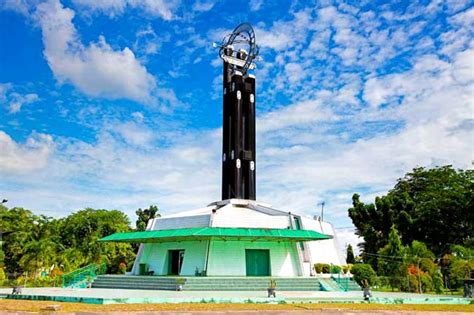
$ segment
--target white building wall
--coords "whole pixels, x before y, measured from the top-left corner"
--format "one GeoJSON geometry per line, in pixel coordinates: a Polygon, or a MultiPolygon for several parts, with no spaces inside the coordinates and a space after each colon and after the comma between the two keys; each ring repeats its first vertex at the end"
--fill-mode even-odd
{"type": "Polygon", "coordinates": [[[337,265],[344,265],[345,263],[342,257],[337,239],[337,236],[333,227],[330,223],[320,221],[305,217],[301,217],[302,224],[302,228],[308,230],[314,230],[320,233],[330,235],[334,237],[332,239],[315,241],[306,242],[310,250],[311,260],[312,265],[316,263],[325,263],[337,265]]]}
{"type": "Polygon", "coordinates": [[[212,223],[212,227],[231,227],[254,228],[265,228],[284,229],[288,228],[289,224],[288,216],[272,216],[253,210],[247,208],[229,205],[217,210],[213,216],[212,223]]]}
{"type": "Polygon", "coordinates": [[[261,242],[239,241],[212,241],[210,246],[209,259],[207,273],[208,276],[246,276],[246,266],[245,249],[268,249],[270,253],[271,276],[297,276],[301,275],[298,265],[298,258],[296,250],[295,243],[287,242],[261,242]]]}
{"type": "MultiPolygon", "coordinates": [[[[154,275],[167,275],[169,270],[169,260],[168,250],[185,250],[183,262],[180,275],[194,276],[196,268],[201,272],[205,267],[205,260],[208,243],[208,241],[185,241],[183,242],[149,243],[143,245],[143,252],[140,258],[140,263],[146,263],[150,270],[154,271],[154,275]]],[[[136,269],[134,274],[138,274],[138,269],[136,269]]]]}

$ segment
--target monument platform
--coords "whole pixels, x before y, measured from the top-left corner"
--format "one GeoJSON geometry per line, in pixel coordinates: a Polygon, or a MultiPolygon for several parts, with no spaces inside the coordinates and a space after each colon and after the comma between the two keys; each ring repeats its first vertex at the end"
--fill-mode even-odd
{"type": "MultiPolygon", "coordinates": [[[[11,288],[0,288],[0,297],[9,299],[54,301],[59,302],[77,302],[93,304],[117,304],[140,303],[268,303],[272,304],[279,303],[368,303],[362,299],[362,291],[335,292],[319,291],[277,291],[276,298],[267,298],[267,291],[182,291],[111,289],[99,289],[39,288],[23,288],[23,295],[11,295],[11,288]]],[[[405,293],[373,292],[373,298],[370,303],[391,304],[470,304],[474,300],[454,296],[405,293]]]]}

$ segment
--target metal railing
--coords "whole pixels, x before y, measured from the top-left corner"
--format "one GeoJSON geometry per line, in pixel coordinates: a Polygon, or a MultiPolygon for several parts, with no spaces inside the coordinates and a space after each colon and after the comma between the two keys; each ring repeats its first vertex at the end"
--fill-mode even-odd
{"type": "Polygon", "coordinates": [[[105,262],[100,264],[91,264],[71,272],[63,275],[62,278],[62,287],[67,288],[84,288],[97,277],[97,275],[105,274],[106,270],[106,266],[105,262]]]}
{"type": "Polygon", "coordinates": [[[341,277],[340,273],[339,275],[338,273],[337,277],[333,275],[332,274],[331,279],[335,281],[341,290],[346,291],[350,290],[349,289],[349,285],[351,280],[349,277],[341,277]]]}

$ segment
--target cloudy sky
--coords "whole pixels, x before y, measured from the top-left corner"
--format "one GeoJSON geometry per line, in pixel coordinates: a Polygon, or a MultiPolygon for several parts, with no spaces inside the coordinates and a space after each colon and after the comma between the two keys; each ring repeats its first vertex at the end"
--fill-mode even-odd
{"type": "Polygon", "coordinates": [[[326,201],[325,217],[340,229],[342,242],[355,242],[347,212],[353,192],[361,192],[363,201],[372,201],[376,195],[385,194],[398,178],[414,167],[452,164],[461,168],[472,167],[474,130],[474,44],[473,39],[474,9],[469,1],[316,1],[264,1],[64,0],[1,0],[0,5],[0,198],[9,199],[8,206],[22,206],[50,216],[62,216],[85,207],[120,209],[133,217],[137,208],[157,203],[164,214],[203,206],[220,198],[221,117],[222,113],[221,63],[212,45],[241,22],[248,21],[254,25],[262,58],[257,67],[257,199],[281,208],[313,215],[319,213],[317,204],[326,201]]]}

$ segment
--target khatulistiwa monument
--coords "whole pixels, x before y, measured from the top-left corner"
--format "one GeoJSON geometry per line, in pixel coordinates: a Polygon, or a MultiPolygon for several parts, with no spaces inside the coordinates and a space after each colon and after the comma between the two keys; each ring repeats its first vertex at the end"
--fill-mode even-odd
{"type": "Polygon", "coordinates": [[[190,278],[209,278],[215,276],[242,277],[257,276],[288,277],[309,277],[314,275],[313,266],[317,262],[343,265],[333,225],[318,218],[308,217],[294,213],[283,204],[275,207],[256,201],[256,131],[255,127],[256,89],[256,78],[253,72],[258,51],[254,30],[249,24],[245,23],[240,25],[217,46],[223,63],[223,141],[222,164],[222,200],[214,202],[202,208],[156,218],[149,222],[146,231],[140,232],[118,233],[105,237],[100,241],[141,243],[133,268],[128,276],[132,277],[141,275],[156,276],[175,275],[190,278]]]}

